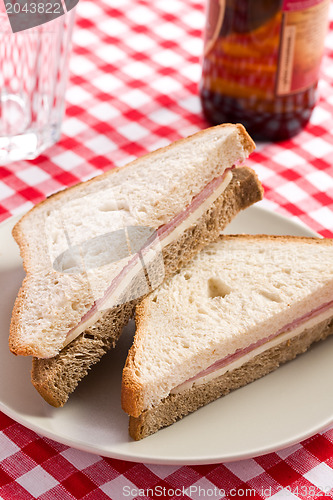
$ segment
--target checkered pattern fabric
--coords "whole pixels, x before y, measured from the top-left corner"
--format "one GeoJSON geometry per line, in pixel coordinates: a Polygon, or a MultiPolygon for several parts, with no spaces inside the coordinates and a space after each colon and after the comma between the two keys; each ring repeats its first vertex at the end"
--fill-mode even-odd
{"type": "Polygon", "coordinates": [[[222,499],[242,499],[246,498],[284,500],[298,498],[304,500],[333,498],[333,430],[328,430],[289,448],[263,456],[237,462],[199,466],[188,466],[152,465],[128,462],[98,456],[73,449],[45,438],[41,438],[4,415],[0,416],[0,458],[1,462],[0,475],[0,498],[6,500],[30,500],[34,499],[47,500],[71,500],[75,499],[90,500],[122,499],[127,497],[131,500],[162,498],[194,500],[205,498],[222,499]]]}
{"type": "MultiPolygon", "coordinates": [[[[201,112],[198,91],[204,19],[203,0],[121,0],[82,0],[79,4],[70,69],[71,76],[67,94],[67,108],[61,141],[37,159],[0,167],[0,221],[22,212],[55,191],[127,162],[136,157],[207,126],[201,112]]],[[[6,500],[66,500],[75,499],[94,500],[132,498],[182,498],[195,500],[200,498],[311,499],[333,498],[333,430],[329,429],[287,449],[241,462],[199,466],[173,466],[147,465],[110,459],[82,452],[41,437],[0,413],[0,498],[6,500]]],[[[276,144],[259,144],[249,163],[257,172],[265,187],[265,206],[302,222],[327,238],[333,235],[333,20],[326,41],[326,49],[319,88],[319,100],[309,125],[294,139],[276,144]]]]}

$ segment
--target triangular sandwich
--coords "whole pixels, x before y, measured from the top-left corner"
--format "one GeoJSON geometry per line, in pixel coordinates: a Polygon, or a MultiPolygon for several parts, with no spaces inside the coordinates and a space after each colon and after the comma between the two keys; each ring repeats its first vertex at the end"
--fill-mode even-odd
{"type": "Polygon", "coordinates": [[[130,416],[130,435],[137,440],[149,435],[218,398],[265,375],[309,348],[311,344],[333,333],[333,240],[327,239],[284,236],[260,236],[239,235],[221,237],[218,241],[208,246],[177,274],[168,280],[141,302],[137,309],[136,317],[137,331],[123,371],[122,407],[130,416]]]}

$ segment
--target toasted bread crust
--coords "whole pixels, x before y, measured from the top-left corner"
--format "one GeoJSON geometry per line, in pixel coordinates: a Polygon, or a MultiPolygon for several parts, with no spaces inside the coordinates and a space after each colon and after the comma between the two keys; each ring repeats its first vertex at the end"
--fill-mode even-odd
{"type": "MultiPolygon", "coordinates": [[[[163,254],[165,269],[165,277],[169,276],[188,262],[205,246],[218,238],[220,232],[239,211],[260,200],[263,194],[263,189],[255,173],[249,167],[239,167],[233,170],[233,178],[224,192],[198,221],[195,225],[183,233],[178,240],[165,247],[163,254]]],[[[103,327],[103,317],[100,321],[101,337],[92,340],[89,346],[90,354],[85,357],[82,365],[82,350],[86,351],[86,334],[91,335],[90,329],[83,333],[55,357],[46,360],[34,358],[32,372],[32,382],[36,388],[47,401],[54,406],[63,406],[67,400],[69,395],[88,371],[114,344],[132,313],[121,315],[120,319],[111,329],[108,324],[107,315],[105,315],[105,327],[103,327]],[[119,332],[115,338],[113,331],[119,332]],[[81,362],[82,370],[77,369],[81,362]],[[64,377],[71,382],[64,382],[64,377]],[[99,348],[102,341],[103,347],[99,348]]],[[[140,388],[135,386],[135,380],[132,376],[131,363],[131,355],[124,371],[123,386],[123,400],[125,405],[136,405],[140,395],[140,388]]],[[[112,314],[109,310],[107,314],[112,314]]]]}
{"type": "MultiPolygon", "coordinates": [[[[14,304],[12,312],[12,317],[10,327],[9,344],[9,348],[12,353],[16,355],[17,351],[19,351],[21,344],[20,339],[21,337],[18,328],[18,318],[20,313],[20,309],[24,306],[27,290],[26,284],[29,279],[28,275],[26,275],[23,280],[14,304]]],[[[27,348],[23,347],[23,349],[26,355],[32,355],[27,348]]],[[[23,266],[26,272],[26,269],[23,262],[23,266]]]]}
{"type": "Polygon", "coordinates": [[[164,427],[169,426],[190,413],[238,388],[242,387],[260,378],[273,371],[283,364],[293,359],[298,355],[304,352],[315,342],[322,340],[333,334],[333,317],[318,325],[305,331],[298,336],[260,354],[240,367],[206,383],[177,394],[170,395],[153,408],[142,412],[137,418],[131,416],[129,420],[129,434],[135,440],[139,440],[152,434],[164,427]]]}

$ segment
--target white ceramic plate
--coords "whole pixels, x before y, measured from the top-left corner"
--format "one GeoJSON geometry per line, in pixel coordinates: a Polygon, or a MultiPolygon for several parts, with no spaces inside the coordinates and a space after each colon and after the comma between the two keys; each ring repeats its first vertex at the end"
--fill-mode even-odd
{"type": "MultiPolygon", "coordinates": [[[[329,426],[333,421],[333,400],[331,396],[333,373],[333,337],[316,345],[298,359],[283,366],[273,373],[203,408],[173,425],[139,442],[132,442],[127,433],[128,417],[120,408],[120,393],[121,371],[133,334],[133,324],[127,328],[116,348],[105,357],[80,384],[64,408],[56,409],[45,403],[30,383],[30,358],[12,356],[8,349],[7,340],[12,307],[23,276],[23,271],[17,248],[11,237],[12,220],[0,225],[0,409],[15,420],[38,433],[75,448],[110,457],[146,463],[175,464],[202,464],[242,459],[267,453],[291,445],[329,426]]],[[[228,232],[266,233],[273,234],[315,235],[309,229],[259,207],[252,207],[239,215],[229,227],[228,232]]]]}

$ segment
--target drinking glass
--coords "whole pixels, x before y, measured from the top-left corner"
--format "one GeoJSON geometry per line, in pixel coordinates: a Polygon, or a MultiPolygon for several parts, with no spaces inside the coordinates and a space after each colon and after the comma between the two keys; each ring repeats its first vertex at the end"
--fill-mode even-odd
{"type": "Polygon", "coordinates": [[[67,80],[68,61],[71,47],[71,38],[75,14],[75,9],[45,24],[12,34],[7,15],[0,0],[0,165],[23,159],[32,159],[59,140],[65,102],[64,100],[67,80]]]}

